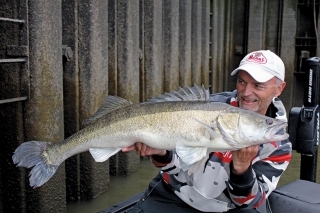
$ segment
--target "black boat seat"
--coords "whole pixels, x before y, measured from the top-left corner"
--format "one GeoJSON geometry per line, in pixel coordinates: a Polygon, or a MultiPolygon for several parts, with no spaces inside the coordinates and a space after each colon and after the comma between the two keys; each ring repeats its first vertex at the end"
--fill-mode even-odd
{"type": "Polygon", "coordinates": [[[297,180],[280,187],[273,191],[269,197],[269,202],[273,213],[320,213],[320,184],[308,181],[302,180],[297,180]]]}

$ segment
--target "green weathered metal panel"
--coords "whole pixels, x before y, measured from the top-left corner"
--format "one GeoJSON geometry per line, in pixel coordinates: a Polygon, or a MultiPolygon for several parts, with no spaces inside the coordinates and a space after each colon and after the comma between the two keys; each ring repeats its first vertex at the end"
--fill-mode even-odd
{"type": "Polygon", "coordinates": [[[163,14],[165,14],[163,17],[163,61],[164,83],[164,91],[169,92],[173,90],[179,90],[179,0],[163,0],[163,14]]]}
{"type": "MultiPolygon", "coordinates": [[[[25,141],[34,140],[49,141],[55,143],[64,139],[63,108],[62,47],[61,1],[46,1],[32,0],[28,1],[29,11],[29,50],[30,74],[32,78],[30,85],[30,98],[25,102],[24,113],[24,128],[25,141]]],[[[25,189],[26,197],[26,212],[50,212],[54,211],[59,212],[65,211],[66,207],[65,184],[64,178],[65,178],[64,164],[62,164],[53,178],[45,185],[36,191],[29,186],[29,182],[26,177],[25,189]]]]}
{"type": "Polygon", "coordinates": [[[283,9],[282,14],[283,18],[281,30],[281,42],[281,46],[279,55],[282,59],[285,65],[285,80],[287,83],[286,87],[284,91],[280,97],[284,103],[287,110],[291,109],[293,102],[293,98],[294,90],[293,85],[294,79],[295,63],[296,58],[295,45],[296,30],[297,22],[297,16],[298,12],[297,7],[298,0],[283,0],[283,9]]]}
{"type": "Polygon", "coordinates": [[[210,0],[203,0],[202,5],[202,18],[201,16],[202,21],[202,25],[201,32],[202,30],[201,43],[201,69],[200,67],[201,73],[201,81],[203,85],[207,88],[209,87],[209,71],[210,73],[209,67],[209,63],[210,53],[209,55],[210,47],[210,0]]]}
{"type": "Polygon", "coordinates": [[[153,97],[163,92],[163,81],[164,77],[163,70],[163,56],[162,39],[163,29],[162,16],[163,12],[162,5],[162,0],[145,0],[144,3],[144,40],[144,46],[145,80],[145,89],[146,97],[149,98],[153,97]]]}
{"type": "MultiPolygon", "coordinates": [[[[139,103],[139,58],[140,54],[139,45],[139,0],[125,1],[127,0],[118,0],[117,5],[116,24],[117,22],[116,35],[117,54],[116,57],[116,75],[115,79],[117,80],[116,94],[121,97],[128,99],[135,103],[139,103]]],[[[123,175],[129,174],[136,170],[139,166],[139,156],[132,152],[127,153],[120,153],[114,158],[117,158],[115,162],[112,166],[117,173],[123,175]]]]}
{"type": "Polygon", "coordinates": [[[179,23],[179,59],[180,78],[179,82],[180,86],[184,87],[192,84],[191,73],[191,24],[192,14],[191,16],[192,6],[192,1],[190,0],[186,0],[182,1],[180,0],[179,7],[179,18],[180,16],[179,23]]]}
{"type": "Polygon", "coordinates": [[[213,0],[211,7],[212,15],[211,19],[212,25],[211,23],[212,29],[211,36],[211,46],[210,50],[211,54],[211,79],[210,79],[212,83],[211,88],[212,93],[220,92],[223,90],[224,82],[224,77],[225,73],[230,72],[229,70],[225,70],[224,65],[225,67],[225,54],[224,47],[226,42],[225,37],[225,29],[226,25],[225,20],[226,2],[222,0],[213,0]]]}
{"type": "Polygon", "coordinates": [[[192,0],[192,17],[191,21],[192,25],[191,36],[191,61],[192,83],[199,85],[201,84],[201,59],[202,53],[201,55],[202,49],[201,51],[202,44],[201,46],[202,36],[202,0],[192,0]]]}
{"type": "MultiPolygon", "coordinates": [[[[78,44],[78,35],[79,31],[78,26],[78,0],[62,0],[62,43],[65,49],[69,49],[70,56],[66,57],[63,57],[63,86],[64,108],[64,133],[65,139],[80,130],[79,96],[79,68],[78,55],[79,51],[78,44]]],[[[74,201],[80,199],[80,163],[79,154],[66,160],[66,192],[67,201],[74,201]]]]}
{"type": "MultiPolygon", "coordinates": [[[[79,118],[81,123],[95,113],[104,100],[108,93],[108,10],[108,2],[103,0],[80,0],[78,3],[78,23],[79,31],[78,35],[79,43],[79,54],[78,58],[79,66],[79,118]]],[[[108,174],[109,168],[109,162],[96,163],[90,154],[88,152],[80,154],[80,179],[81,199],[93,198],[100,194],[108,188],[108,182],[109,178],[108,174]]]]}

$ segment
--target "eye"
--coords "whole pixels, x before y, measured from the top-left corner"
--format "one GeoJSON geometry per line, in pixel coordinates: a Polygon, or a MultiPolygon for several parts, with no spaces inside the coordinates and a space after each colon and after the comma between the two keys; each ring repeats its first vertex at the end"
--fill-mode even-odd
{"type": "Polygon", "coordinates": [[[273,124],[273,120],[271,118],[267,118],[266,121],[267,125],[272,125],[273,124]]]}
{"type": "Polygon", "coordinates": [[[255,87],[260,90],[264,90],[265,88],[265,86],[261,84],[255,84],[255,87]]]}
{"type": "Polygon", "coordinates": [[[237,79],[237,83],[240,85],[244,85],[245,83],[243,80],[239,79],[237,79]]]}

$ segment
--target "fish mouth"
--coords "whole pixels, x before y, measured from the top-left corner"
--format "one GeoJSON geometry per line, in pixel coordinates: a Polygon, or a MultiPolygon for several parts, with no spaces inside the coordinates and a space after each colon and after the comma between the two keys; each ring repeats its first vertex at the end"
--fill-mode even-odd
{"type": "Polygon", "coordinates": [[[275,126],[269,128],[266,133],[270,136],[270,140],[273,141],[279,141],[287,139],[289,136],[290,135],[286,133],[285,128],[287,127],[287,123],[282,123],[275,127],[275,126]]]}

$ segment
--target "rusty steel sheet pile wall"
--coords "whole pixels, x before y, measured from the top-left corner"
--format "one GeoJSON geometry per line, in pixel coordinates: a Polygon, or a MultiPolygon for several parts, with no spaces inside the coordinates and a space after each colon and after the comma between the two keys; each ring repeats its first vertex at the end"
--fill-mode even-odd
{"type": "MultiPolygon", "coordinates": [[[[109,60],[108,64],[109,70],[108,70],[110,78],[108,87],[110,95],[116,95],[130,100],[134,103],[139,103],[139,57],[140,53],[139,46],[139,0],[127,1],[115,1],[111,0],[108,5],[109,13],[108,31],[110,40],[109,41],[109,60]]],[[[121,152],[110,159],[110,174],[115,175],[128,175],[134,171],[139,167],[139,157],[133,153],[121,153],[121,152]]]]}
{"type": "MultiPolygon", "coordinates": [[[[297,32],[307,30],[298,24],[299,8],[304,8],[304,1],[294,0],[236,0],[59,0],[51,1],[29,0],[2,0],[0,4],[0,120],[1,141],[0,156],[0,212],[65,212],[67,202],[94,198],[109,188],[109,175],[128,175],[139,168],[140,158],[134,153],[119,153],[104,163],[96,163],[88,152],[68,158],[50,181],[40,188],[32,189],[29,185],[28,175],[29,169],[15,168],[10,157],[18,145],[27,140],[41,140],[56,143],[73,134],[83,128],[82,122],[94,114],[107,95],[117,95],[130,100],[134,103],[142,102],[159,94],[195,84],[202,84],[213,92],[234,89],[236,78],[230,76],[230,72],[237,67],[244,55],[254,50],[263,49],[270,49],[280,56],[285,63],[287,87],[281,98],[288,109],[297,104],[296,100],[300,97],[298,78],[294,74],[297,70],[297,61],[306,47],[296,44],[297,32]]],[[[318,44],[307,48],[313,57],[318,44]]],[[[320,4],[317,0],[317,11],[320,4]]],[[[309,35],[314,36],[314,30],[309,35]]]]}
{"type": "Polygon", "coordinates": [[[21,184],[24,180],[24,170],[15,170],[11,158],[12,154],[15,148],[24,140],[23,123],[23,103],[20,101],[28,99],[29,87],[28,56],[28,31],[27,8],[26,1],[21,1],[17,4],[13,4],[9,1],[1,1],[0,41],[0,100],[5,103],[0,104],[0,181],[0,212],[17,212],[25,208],[25,202],[20,202],[25,199],[21,184]],[[12,11],[20,11],[12,16],[12,11]],[[14,47],[15,51],[8,51],[14,47]]]}
{"type": "MultiPolygon", "coordinates": [[[[108,26],[107,22],[108,18],[108,8],[107,1],[81,0],[78,3],[78,16],[78,47],[79,81],[79,121],[80,123],[91,116],[95,112],[102,102],[104,98],[108,93],[107,87],[108,79],[108,26]]],[[[96,196],[108,188],[108,162],[99,163],[95,163],[91,155],[87,152],[80,154],[79,170],[80,180],[80,197],[88,199],[96,196]]],[[[75,171],[74,170],[70,171],[72,175],[75,171]]]]}
{"type": "MultiPolygon", "coordinates": [[[[50,141],[56,143],[64,139],[63,90],[62,61],[61,62],[62,50],[61,48],[62,44],[61,1],[28,1],[29,8],[28,12],[29,26],[29,43],[30,81],[30,98],[25,102],[24,109],[24,141],[35,140],[50,141]]],[[[25,188],[27,194],[26,199],[26,208],[27,212],[43,212],[64,211],[66,202],[65,195],[65,180],[64,182],[65,168],[62,164],[51,183],[36,191],[29,187],[25,188]]]]}

